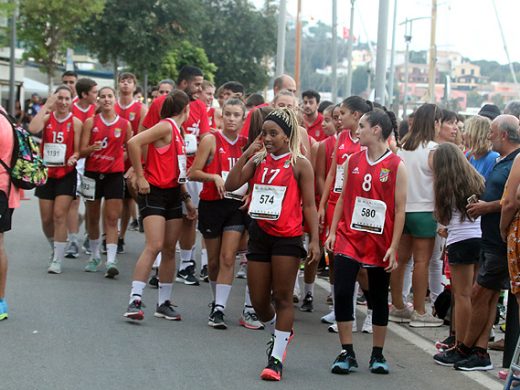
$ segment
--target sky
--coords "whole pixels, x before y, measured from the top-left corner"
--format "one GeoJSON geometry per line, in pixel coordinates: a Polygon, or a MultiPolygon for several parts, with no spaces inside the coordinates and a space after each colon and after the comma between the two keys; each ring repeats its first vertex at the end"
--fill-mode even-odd
{"type": "MultiPolygon", "coordinates": [[[[492,0],[438,0],[437,33],[437,50],[457,51],[472,60],[494,60],[506,65],[507,60],[492,0]]],[[[518,39],[518,26],[520,22],[520,0],[495,0],[495,1],[511,60],[520,62],[520,39],[518,39]]],[[[364,42],[368,40],[377,41],[378,17],[379,0],[355,0],[354,34],[364,42]]],[[[406,18],[427,17],[431,16],[431,0],[397,0],[397,21],[396,44],[397,50],[405,50],[404,34],[404,25],[399,26],[406,18]]],[[[332,0],[302,0],[302,20],[312,23],[320,20],[328,24],[332,24],[332,0]]],[[[426,19],[413,22],[411,50],[429,50],[431,20],[426,19]]],[[[338,8],[338,33],[341,37],[342,28],[349,26],[351,0],[337,0],[338,8]]],[[[392,26],[395,0],[388,0],[390,4],[389,13],[388,48],[391,49],[392,26]]],[[[287,13],[293,16],[297,14],[297,0],[287,0],[287,13]]],[[[250,0],[257,6],[261,6],[264,0],[250,0]]]]}

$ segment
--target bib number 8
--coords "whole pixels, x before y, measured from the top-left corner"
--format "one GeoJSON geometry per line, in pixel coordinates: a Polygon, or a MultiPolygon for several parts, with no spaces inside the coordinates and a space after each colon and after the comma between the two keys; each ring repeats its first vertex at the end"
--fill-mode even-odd
{"type": "Polygon", "coordinates": [[[371,190],[371,185],[372,177],[370,174],[366,174],[364,177],[362,185],[362,189],[367,192],[371,190]]]}

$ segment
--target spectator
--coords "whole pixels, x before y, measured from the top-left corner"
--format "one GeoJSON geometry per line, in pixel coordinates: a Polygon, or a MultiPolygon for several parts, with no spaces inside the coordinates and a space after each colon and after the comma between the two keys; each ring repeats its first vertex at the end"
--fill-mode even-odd
{"type": "Polygon", "coordinates": [[[486,179],[489,175],[495,164],[496,160],[500,155],[496,152],[491,150],[491,144],[488,137],[491,127],[491,120],[485,117],[479,116],[475,116],[466,121],[466,140],[469,151],[467,152],[466,156],[473,167],[486,179]]]}
{"type": "Polygon", "coordinates": [[[479,116],[481,116],[489,118],[490,120],[494,120],[495,118],[501,114],[500,110],[496,105],[492,104],[485,104],[485,105],[481,107],[480,111],[478,113],[479,116]]]}
{"type": "Polygon", "coordinates": [[[506,106],[504,110],[504,114],[509,114],[514,116],[518,118],[520,118],[520,100],[513,100],[515,101],[510,101],[506,106]]]}

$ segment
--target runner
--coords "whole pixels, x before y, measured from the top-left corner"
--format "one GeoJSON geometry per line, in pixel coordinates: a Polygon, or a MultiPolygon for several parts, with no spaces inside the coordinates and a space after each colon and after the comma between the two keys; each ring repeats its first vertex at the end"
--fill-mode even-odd
{"type": "MultiPolygon", "coordinates": [[[[208,325],[218,329],[226,329],[227,325],[224,319],[224,314],[231,288],[234,275],[235,258],[247,223],[247,215],[242,211],[244,199],[248,189],[247,185],[232,193],[225,192],[224,187],[225,180],[235,162],[242,154],[242,149],[247,144],[247,139],[239,135],[242,123],[245,116],[245,107],[241,100],[233,98],[225,102],[223,108],[224,127],[222,131],[216,131],[205,137],[201,142],[189,175],[190,180],[203,182],[203,188],[200,194],[199,213],[199,230],[204,238],[208,252],[209,280],[213,296],[212,308],[209,318],[208,325]]],[[[247,286],[244,309],[240,321],[241,325],[249,329],[263,329],[263,324],[259,322],[250,300],[247,286]]]]}
{"type": "Polygon", "coordinates": [[[325,139],[327,137],[322,130],[323,115],[318,112],[318,106],[320,102],[320,95],[317,91],[311,90],[307,90],[302,93],[303,115],[304,121],[304,125],[309,135],[319,142],[325,139]]]}
{"type": "Polygon", "coordinates": [[[104,87],[99,90],[99,97],[100,113],[85,122],[81,138],[81,155],[86,157],[85,172],[82,182],[82,193],[87,201],[88,229],[91,256],[85,268],[85,272],[96,272],[101,264],[100,251],[100,232],[99,225],[101,213],[101,198],[105,199],[105,211],[103,215],[103,225],[105,229],[107,246],[107,260],[105,277],[112,279],[119,274],[116,258],[117,249],[118,229],[117,223],[122,211],[122,201],[124,197],[124,171],[125,147],[132,134],[131,124],[125,119],[118,116],[114,108],[116,100],[115,91],[110,87],[104,87]]]}
{"type": "Polygon", "coordinates": [[[47,273],[58,274],[62,273],[62,264],[65,254],[67,235],[67,217],[72,200],[76,197],[77,174],[75,167],[79,157],[79,147],[82,124],[78,119],[74,118],[70,110],[72,102],[72,94],[70,88],[66,86],[61,86],[56,89],[55,93],[48,98],[45,104],[29,125],[29,132],[36,132],[43,129],[42,142],[42,152],[44,160],[48,167],[48,182],[44,185],[35,189],[35,196],[39,198],[39,204],[43,231],[53,250],[53,254],[47,273]]]}
{"type": "Polygon", "coordinates": [[[74,71],[65,71],[62,75],[62,84],[68,86],[70,89],[72,94],[73,100],[75,103],[78,99],[76,89],[75,87],[78,80],[78,76],[76,72],[74,71]]]}
{"type": "Polygon", "coordinates": [[[395,114],[379,109],[364,114],[359,123],[360,144],[368,149],[351,155],[344,165],[344,177],[341,194],[336,206],[328,237],[325,245],[327,250],[335,252],[334,264],[335,280],[335,312],[342,350],[332,365],[331,372],[337,374],[346,374],[358,367],[352,341],[352,326],[354,307],[353,301],[356,278],[360,268],[366,268],[368,276],[368,292],[373,308],[373,347],[369,365],[370,372],[378,374],[388,374],[389,369],[383,354],[383,349],[388,321],[388,290],[391,272],[397,267],[397,248],[404,224],[407,186],[406,170],[400,158],[389,150],[387,140],[397,126],[395,114]]]}
{"type": "Polygon", "coordinates": [[[164,79],[166,80],[161,80],[158,85],[158,96],[165,96],[169,94],[175,87],[175,84],[173,80],[169,79],[164,79]]]}
{"type": "Polygon", "coordinates": [[[184,202],[187,209],[189,218],[196,218],[196,211],[185,188],[186,174],[186,159],[181,127],[189,115],[189,98],[187,94],[176,89],[167,96],[161,109],[162,120],[156,125],[132,138],[128,144],[128,150],[135,173],[139,207],[143,220],[146,244],[136,264],[134,272],[129,306],[124,316],[133,320],[141,320],[145,317],[142,308],[142,297],[148,275],[158,254],[162,252],[162,259],[159,270],[158,300],[154,317],[170,320],[181,320],[180,314],[175,310],[171,300],[173,281],[175,270],[175,249],[182,225],[182,203],[184,202]],[[147,146],[148,150],[144,170],[142,166],[142,148],[147,146]]]}
{"type": "Polygon", "coordinates": [[[279,381],[282,376],[283,363],[287,345],[293,336],[293,327],[294,311],[292,301],[292,294],[300,260],[307,256],[302,241],[302,225],[304,219],[310,231],[309,258],[313,261],[317,261],[319,256],[318,231],[317,218],[313,190],[314,179],[311,164],[300,152],[300,143],[298,125],[294,111],[287,109],[276,109],[267,116],[260,136],[255,140],[238,160],[228,176],[225,186],[226,191],[235,191],[249,181],[253,186],[251,202],[249,206],[249,213],[254,220],[250,226],[250,238],[248,248],[248,282],[255,311],[272,335],[268,351],[268,364],[261,374],[262,379],[279,381]]]}

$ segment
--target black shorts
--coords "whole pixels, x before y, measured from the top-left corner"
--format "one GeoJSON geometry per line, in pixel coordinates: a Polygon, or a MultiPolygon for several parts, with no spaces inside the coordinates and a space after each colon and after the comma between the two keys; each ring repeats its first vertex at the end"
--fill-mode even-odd
{"type": "Polygon", "coordinates": [[[213,201],[200,200],[198,210],[199,215],[198,220],[198,229],[205,239],[213,239],[221,236],[224,231],[232,231],[243,232],[245,229],[246,217],[246,213],[238,208],[244,204],[238,200],[228,199],[221,199],[213,201]]]}
{"type": "Polygon", "coordinates": [[[84,176],[96,180],[95,195],[95,200],[105,198],[105,200],[114,199],[123,199],[125,189],[124,176],[122,172],[114,173],[109,173],[105,174],[96,172],[86,171],[85,172],[84,176]]]}
{"type": "Polygon", "coordinates": [[[77,183],[77,173],[75,168],[74,170],[63,177],[58,179],[54,178],[48,178],[46,184],[35,189],[35,196],[41,199],[48,200],[53,200],[59,196],[70,196],[76,199],[77,183]]]}
{"type": "Polygon", "coordinates": [[[130,184],[128,180],[126,179],[124,179],[125,184],[124,191],[124,199],[133,199],[133,198],[129,189],[129,184],[130,184]]]}
{"type": "Polygon", "coordinates": [[[303,245],[303,240],[302,236],[294,237],[278,237],[270,235],[260,228],[254,219],[249,226],[249,237],[247,255],[246,254],[248,261],[272,262],[272,256],[288,256],[297,258],[299,260],[306,257],[307,253],[303,245]]]}
{"type": "Polygon", "coordinates": [[[480,259],[481,245],[481,238],[472,238],[453,243],[447,246],[448,261],[450,265],[455,265],[459,264],[463,265],[468,264],[474,264],[478,263],[480,259]]]}
{"type": "Polygon", "coordinates": [[[479,269],[477,279],[478,284],[483,287],[495,291],[506,290],[510,288],[510,281],[508,265],[507,254],[500,254],[487,249],[482,249],[480,254],[479,269]]]}
{"type": "Polygon", "coordinates": [[[0,190],[0,234],[11,230],[12,216],[14,209],[8,207],[8,199],[6,193],[0,190]]]}
{"type": "Polygon", "coordinates": [[[178,219],[182,218],[182,202],[180,196],[180,186],[168,189],[164,189],[150,185],[150,193],[145,195],[139,194],[137,201],[139,208],[139,214],[143,221],[147,216],[161,216],[165,218],[165,220],[178,219]]]}

